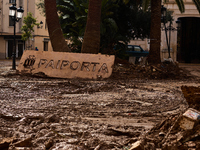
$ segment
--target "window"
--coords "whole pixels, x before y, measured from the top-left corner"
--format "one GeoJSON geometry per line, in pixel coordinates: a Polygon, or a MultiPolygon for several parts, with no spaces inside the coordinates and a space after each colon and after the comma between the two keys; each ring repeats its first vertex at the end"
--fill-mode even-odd
{"type": "Polygon", "coordinates": [[[14,21],[10,15],[9,18],[9,26],[14,26],[14,21]]]}
{"type": "Polygon", "coordinates": [[[16,0],[9,0],[9,3],[15,3],[16,0]]]}
{"type": "Polygon", "coordinates": [[[44,38],[44,49],[42,50],[47,51],[48,51],[48,45],[49,39],[48,38],[44,38]]]}
{"type": "Polygon", "coordinates": [[[141,51],[140,47],[135,46],[134,49],[134,51],[136,51],[140,52],[141,51]]]}
{"type": "Polygon", "coordinates": [[[133,51],[133,47],[130,45],[128,45],[128,51],[133,51]]]}
{"type": "Polygon", "coordinates": [[[48,51],[48,42],[44,41],[44,51],[48,51]]]}
{"type": "Polygon", "coordinates": [[[49,28],[47,26],[46,20],[45,22],[45,29],[49,28]]]}

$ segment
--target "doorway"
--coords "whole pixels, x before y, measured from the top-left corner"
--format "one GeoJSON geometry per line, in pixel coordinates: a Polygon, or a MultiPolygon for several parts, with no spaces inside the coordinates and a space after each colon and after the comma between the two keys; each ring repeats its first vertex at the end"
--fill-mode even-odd
{"type": "MultiPolygon", "coordinates": [[[[23,54],[24,46],[24,45],[23,41],[17,40],[16,41],[16,58],[21,58],[22,54],[23,54]]],[[[8,45],[7,56],[5,57],[9,58],[12,58],[13,51],[14,41],[12,40],[8,40],[8,45]]]]}
{"type": "Polygon", "coordinates": [[[17,54],[18,58],[21,58],[23,53],[24,47],[23,41],[18,41],[18,54],[17,52],[18,56],[17,54]]]}
{"type": "Polygon", "coordinates": [[[185,63],[200,63],[200,27],[200,18],[196,17],[180,17],[182,18],[178,18],[181,22],[181,28],[178,32],[177,37],[177,58],[178,62],[185,63]]]}
{"type": "Polygon", "coordinates": [[[9,58],[12,58],[13,50],[14,41],[12,40],[8,40],[8,47],[7,56],[5,57],[9,58]]]}

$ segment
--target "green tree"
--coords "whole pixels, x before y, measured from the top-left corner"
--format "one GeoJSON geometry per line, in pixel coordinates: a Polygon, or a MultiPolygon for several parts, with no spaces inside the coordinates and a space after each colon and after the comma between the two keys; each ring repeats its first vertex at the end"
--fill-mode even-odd
{"type": "Polygon", "coordinates": [[[130,40],[139,38],[142,39],[149,37],[150,27],[150,13],[149,11],[145,12],[140,8],[140,3],[137,1],[131,1],[128,3],[124,3],[122,0],[114,2],[112,1],[107,1],[106,4],[102,3],[101,32],[101,53],[114,54],[119,57],[122,56],[122,53],[125,53],[125,47],[124,47],[130,40]],[[120,46],[122,48],[116,48],[120,46]],[[112,48],[115,47],[115,49],[112,48]]]}
{"type": "MultiPolygon", "coordinates": [[[[123,42],[125,45],[129,40],[137,38],[142,38],[148,37],[150,32],[149,28],[150,12],[144,12],[140,9],[138,1],[132,1],[129,3],[125,3],[121,0],[102,0],[101,18],[100,31],[100,38],[101,36],[100,45],[100,53],[107,53],[114,54],[113,50],[113,46],[118,43],[123,42]]],[[[81,47],[85,30],[87,20],[88,8],[88,4],[89,0],[57,0],[57,7],[60,20],[61,27],[65,37],[71,41],[70,48],[74,51],[80,52],[81,47]]],[[[42,1],[44,0],[40,0],[40,1],[37,5],[39,9],[44,8],[42,1]]]]}
{"type": "MultiPolygon", "coordinates": [[[[115,51],[113,52],[114,45],[122,43],[126,44],[132,39],[139,38],[143,39],[149,37],[150,29],[150,11],[145,12],[141,10],[140,3],[135,1],[129,1],[131,2],[126,4],[121,0],[102,0],[101,18],[100,31],[101,38],[100,42],[100,52],[102,53],[115,54],[115,51]]],[[[57,7],[59,11],[60,17],[60,21],[65,37],[70,39],[73,43],[73,47],[80,48],[81,46],[84,33],[87,19],[88,5],[88,0],[79,0],[69,1],[59,0],[57,7]]]]}
{"type": "MultiPolygon", "coordinates": [[[[89,0],[89,4],[87,21],[86,28],[85,32],[84,37],[82,48],[82,52],[97,53],[99,52],[100,32],[100,21],[102,24],[101,10],[101,2],[99,1],[93,0],[89,0]]],[[[105,20],[107,24],[112,25],[113,29],[116,31],[118,30],[116,22],[111,18],[106,18],[105,20]]],[[[112,49],[114,41],[111,41],[115,38],[112,38],[107,46],[108,46],[108,49],[112,49]]],[[[102,2],[102,6],[103,6],[109,2],[111,2],[108,0],[103,0],[102,2]]],[[[119,1],[115,0],[112,1],[116,2],[120,2],[120,0],[119,1]]],[[[111,26],[107,26],[111,29],[112,32],[112,30],[111,26]]],[[[124,3],[127,3],[125,0],[124,3]]],[[[131,7],[128,9],[132,9],[131,7]]],[[[120,36],[116,36],[114,37],[118,37],[120,36]]],[[[118,32],[113,33],[114,34],[118,32]]],[[[111,6],[113,5],[108,5],[111,6]]],[[[109,12],[108,10],[107,13],[109,12]]],[[[138,2],[137,0],[136,2],[138,2]]],[[[105,6],[104,8],[106,8],[105,6]]],[[[110,37],[112,37],[111,35],[110,37]]],[[[124,12],[123,13],[124,15],[124,12]]]]}
{"type": "Polygon", "coordinates": [[[65,38],[70,40],[71,42],[71,44],[69,45],[73,52],[81,52],[81,48],[84,34],[87,18],[88,7],[89,1],[87,0],[67,0],[69,1],[62,0],[58,0],[57,3],[57,7],[60,19],[60,23],[64,34],[65,38]]]}
{"type": "Polygon", "coordinates": [[[39,22],[38,24],[36,18],[34,18],[31,12],[28,12],[28,15],[25,17],[24,18],[23,22],[24,24],[21,29],[21,30],[23,34],[22,35],[22,40],[27,42],[25,47],[27,48],[25,49],[29,49],[30,47],[30,39],[32,36],[33,31],[34,33],[34,27],[35,25],[39,25],[39,22]]]}
{"type": "Polygon", "coordinates": [[[45,16],[45,9],[44,0],[39,0],[36,4],[37,8],[40,12],[41,14],[45,16]]]}

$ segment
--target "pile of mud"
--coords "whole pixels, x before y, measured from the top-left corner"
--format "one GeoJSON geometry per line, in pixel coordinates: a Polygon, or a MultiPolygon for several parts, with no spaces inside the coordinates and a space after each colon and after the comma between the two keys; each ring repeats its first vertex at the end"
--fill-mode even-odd
{"type": "Polygon", "coordinates": [[[200,110],[200,88],[198,87],[194,87],[182,86],[181,89],[184,95],[184,96],[186,99],[190,108],[194,108],[195,109],[200,110]]]}
{"type": "Polygon", "coordinates": [[[183,80],[191,78],[192,77],[188,75],[189,73],[188,71],[183,69],[179,67],[178,63],[173,63],[163,62],[160,64],[155,65],[151,65],[129,64],[128,62],[122,61],[118,61],[120,62],[116,62],[113,71],[111,78],[121,78],[119,79],[128,78],[132,78],[151,79],[176,79],[183,80]]]}
{"type": "MultiPolygon", "coordinates": [[[[155,126],[151,131],[146,134],[141,140],[141,145],[139,146],[144,147],[141,149],[147,150],[159,149],[159,148],[163,150],[167,150],[171,149],[176,150],[180,149],[183,150],[188,150],[189,148],[200,149],[200,125],[196,125],[192,130],[185,130],[181,128],[180,127],[180,122],[182,114],[178,114],[180,115],[171,116],[155,126]]],[[[134,148],[133,148],[130,150],[134,150],[134,148]]]]}
{"type": "Polygon", "coordinates": [[[182,149],[180,150],[196,149],[200,149],[200,123],[199,125],[200,117],[200,95],[199,97],[200,91],[200,87],[194,87],[182,86],[181,88],[185,98],[188,103],[190,109],[184,110],[178,114],[169,116],[169,117],[155,126],[137,142],[133,144],[132,148],[129,150],[134,150],[138,148],[146,150],[150,150],[157,149],[167,150],[171,149],[175,150],[182,149]],[[197,116],[196,120],[192,120],[191,118],[187,118],[186,119],[185,114],[191,110],[195,112],[189,114],[194,119],[196,114],[197,116]]]}

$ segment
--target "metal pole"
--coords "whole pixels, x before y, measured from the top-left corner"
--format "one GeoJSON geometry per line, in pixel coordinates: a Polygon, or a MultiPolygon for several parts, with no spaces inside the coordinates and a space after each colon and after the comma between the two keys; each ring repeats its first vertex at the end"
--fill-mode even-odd
{"type": "Polygon", "coordinates": [[[169,57],[167,58],[171,58],[170,53],[170,49],[168,41],[167,30],[165,22],[164,21],[165,32],[166,36],[166,40],[167,44],[169,57]]]}
{"type": "MultiPolygon", "coordinates": [[[[15,70],[16,70],[16,40],[15,36],[16,34],[16,13],[15,11],[14,20],[14,38],[13,36],[14,41],[13,46],[13,58],[12,69],[15,70]]],[[[16,0],[15,2],[15,7],[16,5],[16,0]]]]}
{"type": "MultiPolygon", "coordinates": [[[[169,31],[169,45],[168,50],[170,55],[170,47],[171,35],[172,25],[171,27],[171,22],[170,20],[169,31]]],[[[169,58],[172,58],[170,56],[169,54],[169,58]]]]}

